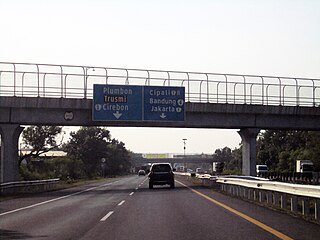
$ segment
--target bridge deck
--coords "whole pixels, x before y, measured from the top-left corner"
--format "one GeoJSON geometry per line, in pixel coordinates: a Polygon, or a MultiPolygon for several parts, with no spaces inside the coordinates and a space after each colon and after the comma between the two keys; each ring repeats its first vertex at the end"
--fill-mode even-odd
{"type": "Polygon", "coordinates": [[[186,103],[186,121],[182,122],[130,121],[100,121],[96,122],[92,120],[92,99],[52,98],[22,97],[0,97],[0,123],[8,123],[26,125],[42,124],[45,125],[65,125],[78,126],[82,125],[109,126],[126,126],[149,127],[166,127],[189,128],[226,128],[233,129],[248,128],[271,129],[295,129],[316,130],[320,130],[320,108],[314,107],[288,106],[275,106],[253,105],[202,103],[194,103],[190,102],[186,103]],[[72,119],[65,119],[65,113],[71,114],[72,119]]]}

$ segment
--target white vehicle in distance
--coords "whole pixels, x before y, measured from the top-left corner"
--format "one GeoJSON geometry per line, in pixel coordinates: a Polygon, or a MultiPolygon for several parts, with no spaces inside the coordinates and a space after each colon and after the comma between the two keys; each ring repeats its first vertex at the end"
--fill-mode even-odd
{"type": "Polygon", "coordinates": [[[312,161],[310,160],[296,160],[296,172],[305,173],[309,173],[313,172],[313,170],[314,166],[312,161]]]}
{"type": "Polygon", "coordinates": [[[264,173],[268,172],[268,168],[267,165],[256,165],[256,169],[257,177],[260,173],[264,173]]]}

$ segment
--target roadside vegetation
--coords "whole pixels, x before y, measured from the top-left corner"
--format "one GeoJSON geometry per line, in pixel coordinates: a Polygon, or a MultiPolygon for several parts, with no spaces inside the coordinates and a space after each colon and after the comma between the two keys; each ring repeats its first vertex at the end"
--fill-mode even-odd
{"type": "Polygon", "coordinates": [[[260,134],[257,143],[257,164],[266,164],[271,171],[278,172],[294,172],[296,160],[311,160],[314,165],[314,171],[320,172],[320,132],[312,131],[273,131],[269,130],[260,134]]]}
{"type": "MultiPolygon", "coordinates": [[[[320,172],[320,132],[310,131],[293,131],[267,130],[260,133],[257,140],[257,164],[264,164],[268,166],[269,171],[274,172],[290,173],[295,171],[295,164],[297,159],[306,160],[311,160],[314,165],[314,171],[320,172]]],[[[232,150],[228,147],[215,150],[213,155],[214,161],[224,162],[224,174],[241,174],[242,144],[239,147],[232,150]]]]}
{"type": "MultiPolygon", "coordinates": [[[[106,128],[94,127],[81,127],[78,131],[70,133],[70,138],[67,142],[63,141],[62,133],[62,127],[54,126],[30,126],[25,129],[22,134],[24,147],[29,150],[25,152],[20,152],[19,164],[21,180],[31,180],[55,178],[59,178],[68,182],[73,182],[82,179],[96,179],[102,177],[107,177],[129,173],[131,168],[131,159],[132,153],[127,150],[124,143],[112,138],[110,132],[106,128]],[[44,156],[52,150],[59,150],[67,154],[63,156],[44,156]],[[60,135],[59,141],[56,141],[60,135]]],[[[314,170],[320,172],[320,133],[312,131],[281,131],[267,130],[260,133],[257,140],[257,164],[264,164],[268,166],[269,171],[287,173],[295,171],[295,163],[297,159],[306,159],[311,160],[314,164],[314,170]]],[[[216,149],[213,155],[214,161],[223,162],[224,164],[223,174],[241,174],[242,152],[242,146],[240,143],[239,148],[231,149],[227,147],[216,149]]]]}
{"type": "Polygon", "coordinates": [[[19,161],[21,180],[30,180],[54,178],[59,178],[66,181],[71,182],[81,179],[95,179],[101,177],[107,177],[125,174],[129,172],[131,168],[131,153],[125,148],[125,144],[115,139],[112,139],[108,129],[96,127],[81,127],[77,132],[71,132],[69,141],[65,143],[61,140],[57,142],[57,138],[61,132],[61,127],[31,126],[24,130],[22,136],[24,145],[28,150],[25,154],[21,154],[19,161]],[[43,154],[53,150],[59,150],[67,154],[64,156],[46,156],[43,154]]]}

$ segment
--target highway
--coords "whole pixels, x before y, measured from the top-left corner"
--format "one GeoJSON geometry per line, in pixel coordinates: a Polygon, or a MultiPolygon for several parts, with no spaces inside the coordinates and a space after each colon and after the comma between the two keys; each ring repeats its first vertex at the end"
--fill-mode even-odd
{"type": "Polygon", "coordinates": [[[176,176],[176,189],[160,186],[150,190],[148,186],[147,177],[139,177],[134,175],[114,179],[110,182],[100,183],[52,192],[32,195],[0,202],[0,239],[82,239],[139,240],[148,239],[155,240],[170,239],[174,240],[221,239],[241,239],[245,240],[256,239],[319,239],[320,226],[316,224],[237,199],[218,193],[206,188],[194,185],[181,176],[176,176]]]}

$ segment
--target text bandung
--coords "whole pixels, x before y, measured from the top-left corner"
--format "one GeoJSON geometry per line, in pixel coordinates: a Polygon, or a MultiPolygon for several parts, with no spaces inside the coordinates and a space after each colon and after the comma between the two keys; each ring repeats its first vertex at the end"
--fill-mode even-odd
{"type": "Polygon", "coordinates": [[[172,99],[168,99],[162,98],[164,99],[158,99],[150,98],[150,99],[149,103],[152,104],[156,104],[169,105],[176,106],[177,102],[176,100],[172,99]]]}

